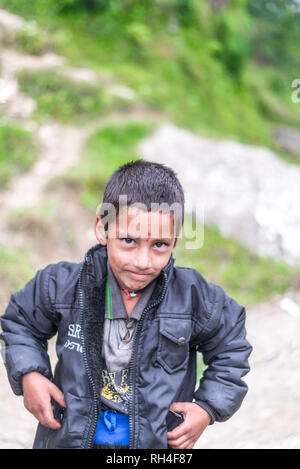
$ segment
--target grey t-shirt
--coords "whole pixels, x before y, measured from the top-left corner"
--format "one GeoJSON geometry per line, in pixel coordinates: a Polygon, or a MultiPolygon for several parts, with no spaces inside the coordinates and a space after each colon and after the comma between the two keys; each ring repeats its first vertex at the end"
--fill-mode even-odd
{"type": "Polygon", "coordinates": [[[129,368],[134,340],[137,324],[140,319],[143,312],[148,303],[156,284],[156,278],[146,287],[132,311],[129,318],[120,292],[119,285],[107,260],[107,266],[111,305],[110,312],[111,318],[109,318],[107,296],[106,298],[105,311],[104,334],[102,350],[102,355],[105,365],[102,374],[102,388],[101,401],[108,407],[121,413],[128,414],[128,406],[130,393],[129,378],[129,368]]]}

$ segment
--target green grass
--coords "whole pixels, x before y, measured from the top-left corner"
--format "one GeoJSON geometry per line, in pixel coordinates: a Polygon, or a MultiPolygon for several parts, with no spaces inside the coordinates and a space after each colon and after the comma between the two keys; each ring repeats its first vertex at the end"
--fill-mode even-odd
{"type": "Polygon", "coordinates": [[[110,72],[124,84],[134,89],[139,100],[165,113],[174,124],[208,136],[234,138],[243,142],[270,145],[270,130],[268,124],[255,105],[252,94],[245,87],[237,85],[230,75],[224,72],[223,64],[214,59],[210,48],[199,48],[199,43],[207,39],[196,31],[181,31],[171,36],[162,30],[157,33],[149,28],[150,40],[138,46],[128,37],[114,35],[108,39],[95,33],[97,18],[91,20],[91,24],[86,28],[87,18],[83,15],[71,15],[64,18],[64,31],[58,44],[58,53],[68,56],[71,63],[84,65],[100,71],[104,69],[110,72]],[[100,55],[101,61],[94,59],[100,55]]]}
{"type": "Polygon", "coordinates": [[[281,72],[281,77],[285,87],[280,93],[272,85],[279,71],[270,67],[265,70],[251,62],[244,67],[239,80],[225,69],[222,61],[216,59],[216,52],[221,47],[210,31],[182,28],[171,34],[165,29],[165,25],[158,26],[142,24],[144,33],[143,40],[135,37],[130,27],[135,25],[120,26],[120,35],[96,34],[97,26],[101,29],[101,19],[97,15],[93,18],[81,13],[64,16],[64,32],[57,44],[59,53],[67,55],[71,62],[85,65],[100,71],[104,69],[110,72],[123,83],[136,91],[139,100],[165,113],[173,123],[203,135],[221,138],[232,138],[241,142],[275,148],[271,136],[272,127],[276,123],[289,123],[299,128],[299,106],[291,105],[290,77],[281,72]],[[262,100],[276,103],[281,112],[277,112],[275,106],[261,106],[262,100]],[[257,77],[263,77],[260,82],[253,85],[257,77]],[[101,62],[95,58],[101,55],[101,62]]]}
{"type": "Polygon", "coordinates": [[[20,128],[17,124],[7,121],[0,116],[0,185],[1,189],[8,188],[13,178],[17,175],[27,170],[34,162],[36,158],[36,146],[34,141],[30,132],[24,129],[20,128]]]}
{"type": "Polygon", "coordinates": [[[204,363],[202,354],[198,353],[197,354],[197,366],[196,383],[195,390],[197,390],[199,385],[199,381],[202,377],[207,367],[204,363]]]}
{"type": "Polygon", "coordinates": [[[105,92],[102,85],[82,82],[77,82],[63,76],[57,71],[52,69],[46,70],[34,71],[36,72],[23,71],[18,74],[18,78],[21,90],[35,100],[37,104],[37,109],[34,117],[39,120],[49,119],[58,121],[62,123],[71,123],[84,124],[89,120],[98,117],[111,110],[119,108],[121,109],[127,106],[126,101],[112,96],[105,92]]]}
{"type": "Polygon", "coordinates": [[[175,249],[173,254],[176,259],[176,265],[180,265],[193,268],[197,270],[209,281],[220,285],[231,296],[244,305],[249,306],[261,301],[268,301],[271,295],[275,293],[282,294],[292,285],[300,287],[300,268],[292,267],[285,263],[268,257],[259,256],[243,246],[236,239],[229,237],[223,237],[215,226],[204,226],[204,241],[202,247],[198,249],[186,249],[186,244],[187,238],[182,237],[179,244],[175,249]]]}
{"type": "Polygon", "coordinates": [[[12,208],[7,211],[6,217],[8,226],[11,231],[18,232],[28,232],[35,236],[47,236],[55,231],[57,227],[57,221],[55,218],[55,213],[57,204],[55,200],[50,197],[42,201],[39,205],[20,207],[22,208],[12,208]]]}
{"type": "MultiPolygon", "coordinates": [[[[160,110],[175,124],[205,136],[234,139],[244,143],[266,146],[279,152],[279,156],[292,163],[299,163],[296,159],[279,150],[273,141],[271,135],[274,126],[287,123],[299,129],[300,106],[291,103],[291,82],[294,77],[284,66],[280,71],[277,67],[257,65],[252,59],[247,42],[252,33],[253,19],[248,16],[246,6],[234,5],[222,15],[217,15],[203,2],[196,7],[197,18],[181,24],[171,23],[175,18],[171,8],[157,8],[157,16],[146,17],[150,5],[135,5],[120,13],[105,10],[93,11],[70,8],[59,14],[59,5],[49,7],[49,1],[39,2],[39,9],[24,2],[0,0],[1,5],[38,22],[40,31],[45,29],[52,38],[56,53],[67,57],[70,64],[89,67],[96,71],[110,73],[118,82],[134,89],[138,100],[160,110]]],[[[49,96],[48,88],[43,86],[38,93],[39,105],[47,114],[57,118],[62,114],[67,118],[77,112],[77,104],[72,92],[66,100],[66,92],[56,90],[57,97],[49,96]]],[[[25,42],[29,48],[44,42],[34,27],[33,32],[25,35],[25,42]]],[[[99,111],[102,104],[96,98],[94,105],[99,111]]],[[[90,102],[87,106],[93,116],[93,107],[90,102]]],[[[88,110],[84,105],[83,115],[88,110]]]]}
{"type": "Polygon", "coordinates": [[[38,25],[36,21],[27,21],[21,29],[17,31],[15,40],[17,48],[26,54],[35,55],[40,55],[49,52],[53,52],[55,48],[55,41],[53,35],[49,34],[45,29],[41,29],[38,25]]]}
{"type": "Polygon", "coordinates": [[[30,260],[30,256],[29,252],[25,249],[15,248],[7,248],[6,246],[0,245],[0,278],[1,284],[7,288],[7,296],[9,296],[9,293],[16,291],[23,288],[24,284],[32,278],[34,274],[32,265],[30,260]]]}

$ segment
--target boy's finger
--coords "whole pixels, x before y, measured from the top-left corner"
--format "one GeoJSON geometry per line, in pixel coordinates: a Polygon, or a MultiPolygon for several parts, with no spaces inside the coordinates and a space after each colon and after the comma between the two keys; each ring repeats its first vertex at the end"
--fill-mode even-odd
{"type": "Polygon", "coordinates": [[[42,425],[43,425],[50,428],[55,430],[61,428],[61,427],[60,423],[56,420],[55,419],[51,407],[45,409],[40,415],[38,419],[42,425]]]}
{"type": "Polygon", "coordinates": [[[196,443],[192,440],[187,440],[187,441],[181,444],[179,449],[193,449],[195,444],[196,443]]]}
{"type": "Polygon", "coordinates": [[[185,435],[180,438],[173,440],[168,439],[168,445],[175,448],[175,449],[179,449],[186,445],[186,444],[190,442],[190,437],[187,435],[185,435]]]}
{"type": "Polygon", "coordinates": [[[174,402],[170,405],[170,409],[175,412],[185,414],[186,412],[186,408],[185,403],[179,402],[174,402]]]}
{"type": "Polygon", "coordinates": [[[167,433],[167,435],[168,439],[173,440],[175,440],[181,437],[186,434],[187,434],[188,428],[187,430],[187,426],[184,421],[183,423],[182,423],[170,432],[167,433]]]}
{"type": "Polygon", "coordinates": [[[52,382],[52,385],[50,389],[50,393],[51,397],[63,407],[66,407],[65,398],[64,400],[64,395],[60,389],[55,385],[52,382]]]}

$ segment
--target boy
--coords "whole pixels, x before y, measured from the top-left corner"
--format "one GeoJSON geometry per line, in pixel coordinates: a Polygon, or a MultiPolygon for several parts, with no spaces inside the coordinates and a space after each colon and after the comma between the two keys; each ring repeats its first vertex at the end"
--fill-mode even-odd
{"type": "Polygon", "coordinates": [[[241,378],[249,371],[248,358],[252,348],[245,338],[245,308],[225,294],[221,287],[209,283],[194,269],[174,266],[172,251],[176,245],[184,216],[184,193],[175,173],[164,165],[139,160],[121,166],[107,182],[100,214],[95,219],[95,233],[99,243],[90,249],[81,263],[60,262],[39,270],[34,278],[20,291],[13,294],[1,321],[6,349],[6,365],[11,386],[16,395],[24,395],[24,405],[39,421],[33,448],[166,448],[191,449],[208,424],[228,419],[240,406],[248,388],[241,378]],[[47,341],[57,333],[56,347],[58,360],[53,379],[47,351],[47,341]],[[207,368],[196,391],[196,351],[201,352],[207,368]],[[178,210],[154,210],[152,203],[164,203],[178,210]],[[170,417],[178,421],[172,426],[168,424],[170,417]]]}

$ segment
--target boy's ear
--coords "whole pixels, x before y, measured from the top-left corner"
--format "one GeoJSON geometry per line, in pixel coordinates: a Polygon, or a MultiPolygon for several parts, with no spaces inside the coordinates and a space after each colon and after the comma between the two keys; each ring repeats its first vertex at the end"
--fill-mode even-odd
{"type": "Polygon", "coordinates": [[[95,220],[94,229],[95,235],[97,239],[102,245],[106,245],[107,244],[107,240],[104,228],[102,221],[101,216],[97,216],[95,220]]]}

